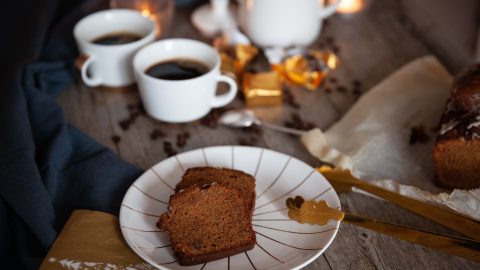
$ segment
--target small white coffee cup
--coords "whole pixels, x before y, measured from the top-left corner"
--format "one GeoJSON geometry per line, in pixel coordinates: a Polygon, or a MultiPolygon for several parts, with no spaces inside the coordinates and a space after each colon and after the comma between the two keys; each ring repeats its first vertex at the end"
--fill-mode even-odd
{"type": "Polygon", "coordinates": [[[138,87],[146,112],[151,116],[156,119],[167,122],[189,122],[200,118],[204,116],[213,108],[225,106],[233,100],[236,95],[238,87],[234,79],[221,74],[220,69],[220,58],[217,52],[210,46],[204,43],[198,41],[186,39],[167,39],[149,44],[136,53],[133,60],[133,64],[138,87]],[[209,67],[209,71],[204,74],[194,78],[181,80],[172,80],[160,79],[146,74],[146,70],[156,64],[176,59],[184,59],[193,60],[204,64],[209,67]],[[218,82],[224,82],[228,84],[229,88],[228,92],[221,95],[216,95],[216,91],[218,82]]]}
{"type": "Polygon", "coordinates": [[[124,9],[113,9],[94,13],[83,18],[75,25],[74,32],[74,36],[81,54],[76,62],[76,66],[80,69],[82,78],[85,84],[91,87],[99,86],[118,87],[126,86],[134,83],[134,78],[133,69],[131,65],[134,54],[141,48],[155,39],[156,29],[154,22],[137,11],[124,9]],[[140,39],[129,43],[114,45],[104,45],[93,43],[94,39],[114,33],[129,33],[138,35],[140,39]]]}

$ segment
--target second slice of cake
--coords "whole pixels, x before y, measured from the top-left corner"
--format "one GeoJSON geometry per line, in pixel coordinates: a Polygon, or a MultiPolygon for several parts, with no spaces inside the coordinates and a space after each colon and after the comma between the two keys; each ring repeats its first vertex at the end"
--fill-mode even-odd
{"type": "Polygon", "coordinates": [[[181,181],[177,185],[175,191],[177,192],[193,185],[197,185],[201,187],[205,185],[209,185],[213,183],[218,183],[231,188],[237,188],[242,194],[252,212],[255,204],[255,181],[254,177],[242,171],[231,169],[210,167],[197,167],[189,168],[183,176],[181,181]]]}

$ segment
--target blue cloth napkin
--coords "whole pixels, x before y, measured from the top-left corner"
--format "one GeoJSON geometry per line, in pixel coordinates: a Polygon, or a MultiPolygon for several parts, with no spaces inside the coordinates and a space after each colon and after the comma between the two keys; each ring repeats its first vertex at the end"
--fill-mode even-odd
{"type": "Polygon", "coordinates": [[[0,14],[0,89],[0,269],[37,269],[64,224],[74,209],[91,209],[117,214],[123,197],[130,184],[141,174],[141,170],[121,160],[113,153],[78,130],[68,125],[62,110],[55,100],[58,93],[73,81],[73,60],[78,55],[72,34],[73,25],[82,17],[96,10],[108,8],[107,1],[53,0],[15,0],[2,3],[0,14]]]}

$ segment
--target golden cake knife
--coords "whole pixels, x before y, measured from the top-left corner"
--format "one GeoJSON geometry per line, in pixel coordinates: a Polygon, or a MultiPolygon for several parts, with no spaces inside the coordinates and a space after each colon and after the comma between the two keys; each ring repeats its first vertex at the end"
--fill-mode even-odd
{"type": "Polygon", "coordinates": [[[299,195],[294,198],[288,198],[286,204],[288,211],[288,217],[300,223],[307,223],[313,225],[326,225],[330,219],[347,222],[352,224],[358,226],[416,244],[431,248],[441,252],[463,257],[471,260],[480,261],[480,241],[416,229],[404,226],[376,220],[349,213],[344,213],[339,210],[329,207],[325,200],[316,201],[312,200],[305,200],[299,195]]]}
{"type": "Polygon", "coordinates": [[[404,240],[446,253],[472,260],[480,262],[480,241],[464,238],[421,230],[408,227],[358,216],[353,214],[345,213],[344,220],[349,223],[374,231],[400,239],[404,240]]]}
{"type": "Polygon", "coordinates": [[[352,186],[379,197],[417,214],[434,221],[442,225],[458,232],[473,239],[480,240],[480,222],[474,219],[456,212],[419,201],[378,187],[354,177],[348,170],[342,170],[332,169],[323,165],[319,170],[323,175],[332,185],[337,192],[351,191],[352,186]]]}

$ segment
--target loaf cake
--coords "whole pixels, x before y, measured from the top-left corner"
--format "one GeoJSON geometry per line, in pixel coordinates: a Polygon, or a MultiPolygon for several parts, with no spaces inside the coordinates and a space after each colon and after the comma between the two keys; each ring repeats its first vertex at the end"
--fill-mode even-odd
{"type": "Polygon", "coordinates": [[[195,167],[187,170],[182,179],[177,185],[175,190],[178,191],[193,185],[204,186],[216,182],[228,187],[239,189],[252,211],[255,203],[255,179],[250,175],[238,170],[224,168],[204,167],[195,167]]]}
{"type": "Polygon", "coordinates": [[[476,65],[460,73],[453,85],[451,98],[447,102],[445,110],[441,118],[440,126],[440,130],[436,140],[433,155],[436,172],[436,181],[438,185],[450,188],[472,189],[480,187],[480,65],[476,65]]]}
{"type": "Polygon", "coordinates": [[[156,226],[169,233],[171,245],[175,255],[178,259],[180,265],[191,265],[208,262],[226,257],[252,249],[255,245],[256,241],[251,221],[252,214],[241,191],[235,188],[225,186],[217,183],[201,186],[193,185],[171,195],[169,203],[169,211],[162,214],[156,226]]]}

